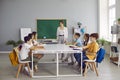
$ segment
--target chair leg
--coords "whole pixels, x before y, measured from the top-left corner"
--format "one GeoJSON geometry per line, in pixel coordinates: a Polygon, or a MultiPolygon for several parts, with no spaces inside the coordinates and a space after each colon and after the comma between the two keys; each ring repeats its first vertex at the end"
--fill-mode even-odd
{"type": "Polygon", "coordinates": [[[91,63],[93,72],[94,72],[95,68],[94,67],[94,62],[91,63]]]}
{"type": "Polygon", "coordinates": [[[98,72],[95,61],[94,63],[93,63],[96,74],[98,77],[98,72]]]}
{"type": "Polygon", "coordinates": [[[88,63],[87,61],[86,64],[85,70],[83,76],[86,76],[87,72],[87,68],[89,64],[88,63]]]}
{"type": "Polygon", "coordinates": [[[89,64],[90,69],[93,71],[94,71],[93,65],[91,64],[89,64]]]}
{"type": "Polygon", "coordinates": [[[16,76],[17,79],[20,72],[22,65],[23,64],[19,64],[18,70],[16,76]]]}
{"type": "Polygon", "coordinates": [[[30,76],[31,78],[32,76],[30,70],[29,63],[26,63],[30,76]]]}
{"type": "Polygon", "coordinates": [[[25,65],[23,64],[22,63],[21,70],[19,71],[23,72],[24,68],[25,65]]]}

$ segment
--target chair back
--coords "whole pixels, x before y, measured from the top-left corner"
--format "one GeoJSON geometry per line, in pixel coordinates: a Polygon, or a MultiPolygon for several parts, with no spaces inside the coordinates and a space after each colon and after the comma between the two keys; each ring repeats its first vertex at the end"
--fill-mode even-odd
{"type": "Polygon", "coordinates": [[[32,61],[23,61],[21,60],[19,52],[20,52],[19,47],[20,46],[14,48],[14,49],[17,54],[18,59],[19,63],[27,63],[32,61]]]}
{"type": "Polygon", "coordinates": [[[102,48],[101,47],[97,53],[96,62],[101,63],[103,60],[106,52],[105,49],[102,48]]]}
{"type": "Polygon", "coordinates": [[[21,61],[19,53],[19,47],[18,46],[14,48],[15,53],[16,52],[18,58],[19,64],[21,61]]]}

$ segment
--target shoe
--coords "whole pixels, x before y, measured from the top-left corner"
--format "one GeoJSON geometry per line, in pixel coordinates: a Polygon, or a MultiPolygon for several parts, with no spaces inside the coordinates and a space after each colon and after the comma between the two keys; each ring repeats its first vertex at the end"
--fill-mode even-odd
{"type": "Polygon", "coordinates": [[[68,59],[64,59],[65,62],[68,62],[68,59]]]}
{"type": "MultiPolygon", "coordinates": [[[[25,75],[30,76],[30,74],[31,72],[29,74],[28,68],[26,67],[24,67],[24,74],[27,74],[25,75]]],[[[31,70],[30,71],[33,71],[31,70]]]]}
{"type": "Polygon", "coordinates": [[[35,72],[39,71],[38,70],[38,65],[35,65],[34,68],[35,72]]]}
{"type": "Polygon", "coordinates": [[[70,62],[70,63],[67,64],[69,65],[74,65],[74,62],[70,62]]]}
{"type": "Polygon", "coordinates": [[[52,61],[56,61],[56,59],[52,59],[52,61]]]}
{"type": "Polygon", "coordinates": [[[25,67],[25,71],[29,73],[28,69],[29,68],[25,67]]]}

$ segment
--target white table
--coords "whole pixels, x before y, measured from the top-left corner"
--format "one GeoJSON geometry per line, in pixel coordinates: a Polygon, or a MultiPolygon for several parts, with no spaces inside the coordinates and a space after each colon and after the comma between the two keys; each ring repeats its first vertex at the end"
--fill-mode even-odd
{"type": "MultiPolygon", "coordinates": [[[[59,75],[59,56],[58,55],[62,53],[66,54],[73,53],[81,53],[81,57],[82,55],[81,51],[82,52],[81,50],[74,50],[67,45],[63,44],[47,44],[43,47],[46,49],[42,50],[37,50],[33,51],[32,58],[32,76],[33,78],[46,77],[53,77],[66,76],[82,76],[82,66],[81,69],[81,74],[77,75],[79,74],[73,75],[59,75]],[[39,54],[37,53],[50,54],[56,54],[56,75],[54,76],[35,76],[33,70],[33,54],[39,54]]],[[[82,57],[81,59],[81,67],[82,65],[82,57]]]]}

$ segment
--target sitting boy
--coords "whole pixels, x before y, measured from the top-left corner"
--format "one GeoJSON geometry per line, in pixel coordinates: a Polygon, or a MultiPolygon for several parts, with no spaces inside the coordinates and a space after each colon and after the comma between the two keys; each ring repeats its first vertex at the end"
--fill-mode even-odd
{"type": "MultiPolygon", "coordinates": [[[[31,37],[30,36],[26,36],[25,38],[24,36],[24,42],[26,43],[22,44],[22,47],[19,53],[19,54],[21,61],[27,61],[32,61],[31,56],[32,51],[31,53],[31,51],[37,48],[34,46],[33,46],[31,37]]],[[[33,60],[34,64],[33,65],[36,72],[36,64],[34,63],[38,62],[38,58],[37,60],[34,56],[32,57],[36,60],[33,60]]],[[[31,66],[31,62],[30,63],[30,68],[33,68],[31,66]]]]}
{"type": "MultiPolygon", "coordinates": [[[[83,45],[80,38],[80,34],[79,33],[75,33],[74,37],[75,39],[74,45],[78,47],[82,47],[83,45]]],[[[80,55],[79,53],[74,53],[74,56],[77,62],[79,61],[79,58],[77,58],[81,56],[80,55]]]]}
{"type": "MultiPolygon", "coordinates": [[[[90,36],[90,43],[87,45],[82,47],[84,51],[85,48],[86,50],[86,52],[83,52],[82,59],[83,59],[83,63],[82,61],[83,65],[82,68],[85,68],[85,64],[84,60],[89,59],[90,60],[94,60],[96,56],[97,51],[99,50],[99,46],[97,42],[96,42],[99,36],[98,37],[98,33],[92,33],[90,36]]],[[[81,57],[79,57],[79,61],[78,61],[80,65],[81,61],[81,57]]]]}
{"type": "Polygon", "coordinates": [[[34,49],[33,45],[30,43],[32,42],[29,36],[25,36],[27,37],[24,37],[24,42],[26,42],[22,44],[22,47],[19,53],[20,59],[23,61],[31,61],[30,52],[31,49],[34,49]]]}
{"type": "MultiPolygon", "coordinates": [[[[77,47],[81,47],[82,45],[81,39],[80,38],[80,34],[79,33],[75,33],[74,36],[75,41],[74,41],[73,45],[75,45],[77,47]]],[[[71,62],[67,64],[72,65],[74,64],[74,55],[77,55],[80,53],[76,53],[73,55],[74,54],[67,54],[67,56],[65,60],[66,61],[68,61],[68,58],[71,57],[71,62]]]]}

